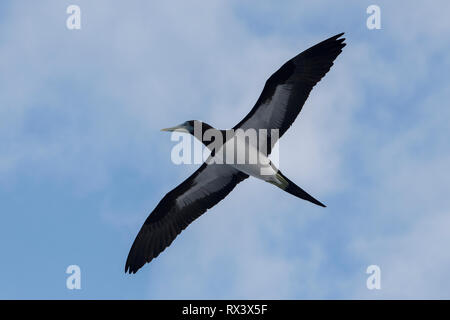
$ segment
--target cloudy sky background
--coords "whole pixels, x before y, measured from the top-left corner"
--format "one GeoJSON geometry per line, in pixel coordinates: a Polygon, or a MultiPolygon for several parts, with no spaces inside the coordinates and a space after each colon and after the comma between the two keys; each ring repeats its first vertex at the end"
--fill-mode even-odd
{"type": "Polygon", "coordinates": [[[0,298],[122,299],[201,298],[320,298],[450,298],[450,231],[450,107],[450,56],[450,2],[401,1],[283,1],[188,1],[52,1],[3,1],[0,5],[0,248],[0,298]],[[310,46],[340,32],[346,32],[347,46],[328,75],[316,86],[297,121],[280,142],[280,168],[290,178],[328,206],[323,210],[253,178],[242,183],[220,204],[189,226],[165,252],[135,275],[124,275],[125,258],[141,224],[163,196],[195,170],[196,165],[176,166],[169,160],[174,141],[158,130],[191,119],[201,119],[220,128],[230,128],[249,112],[267,79],[285,61],[310,46]],[[82,30],[71,31],[66,28],[66,7],[72,3],[82,7],[82,30]],[[82,267],[82,290],[67,290],[65,269],[73,263],[82,267]],[[372,264],[381,266],[381,290],[367,290],[365,269],[372,264]],[[373,3],[381,7],[382,30],[368,30],[366,8],[373,3]]]}

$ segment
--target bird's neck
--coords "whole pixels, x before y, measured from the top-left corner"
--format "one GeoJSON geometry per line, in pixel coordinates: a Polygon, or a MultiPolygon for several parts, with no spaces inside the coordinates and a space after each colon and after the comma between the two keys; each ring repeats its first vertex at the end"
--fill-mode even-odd
{"type": "Polygon", "coordinates": [[[207,147],[210,149],[218,146],[216,145],[225,143],[227,136],[227,130],[223,130],[217,129],[205,123],[202,123],[201,128],[194,128],[194,136],[207,147]]]}

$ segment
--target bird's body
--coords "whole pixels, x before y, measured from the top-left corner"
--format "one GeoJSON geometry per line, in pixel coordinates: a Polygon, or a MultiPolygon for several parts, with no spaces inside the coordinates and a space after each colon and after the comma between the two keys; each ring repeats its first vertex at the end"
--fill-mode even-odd
{"type": "Polygon", "coordinates": [[[238,133],[232,136],[232,138],[227,140],[215,153],[215,158],[217,163],[225,163],[240,171],[245,173],[251,176],[268,182],[273,181],[278,170],[272,163],[267,155],[258,149],[257,145],[253,144],[250,139],[245,139],[245,136],[238,133]]]}
{"type": "Polygon", "coordinates": [[[304,51],[287,62],[268,79],[260,96],[250,113],[231,130],[218,130],[207,124],[197,120],[187,121],[181,125],[163,130],[170,131],[182,131],[192,134],[211,150],[211,155],[198,170],[164,197],[145,221],[132,246],[126,262],[125,272],[135,273],[146,263],[158,256],[166,247],[170,245],[177,235],[193,221],[228,195],[237,184],[251,176],[270,183],[295,196],[320,206],[326,207],[315,199],[281,173],[268,158],[275,144],[293,123],[314,86],[329,70],[345,45],[344,38],[339,38],[344,34],[338,34],[304,51]],[[246,133],[254,131],[256,139],[247,139],[246,133]],[[217,137],[212,142],[211,135],[217,137]]]}

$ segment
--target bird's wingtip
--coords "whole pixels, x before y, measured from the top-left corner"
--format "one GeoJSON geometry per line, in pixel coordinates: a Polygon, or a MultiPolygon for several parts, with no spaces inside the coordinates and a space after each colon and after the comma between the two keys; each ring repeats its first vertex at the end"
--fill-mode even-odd
{"type": "Polygon", "coordinates": [[[333,40],[344,44],[346,43],[342,43],[347,39],[342,37],[343,35],[344,37],[345,32],[341,32],[343,33],[340,33],[330,38],[330,40],[333,40]]]}
{"type": "Polygon", "coordinates": [[[125,274],[135,274],[137,270],[135,270],[128,266],[128,267],[125,268],[125,274]]]}
{"type": "Polygon", "coordinates": [[[130,259],[127,259],[127,261],[125,265],[125,274],[133,274],[137,272],[136,268],[132,266],[128,260],[130,259]]]}
{"type": "Polygon", "coordinates": [[[138,265],[127,262],[126,266],[125,267],[125,273],[134,274],[140,269],[140,265],[139,267],[138,265]]]}
{"type": "Polygon", "coordinates": [[[327,206],[316,199],[312,198],[312,199],[308,201],[313,202],[311,203],[315,204],[321,207],[326,208],[327,206]]]}

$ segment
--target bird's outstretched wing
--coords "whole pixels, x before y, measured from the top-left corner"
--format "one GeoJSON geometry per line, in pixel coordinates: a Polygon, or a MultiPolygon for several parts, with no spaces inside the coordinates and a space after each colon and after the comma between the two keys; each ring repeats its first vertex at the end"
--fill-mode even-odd
{"type": "Polygon", "coordinates": [[[189,224],[228,195],[238,183],[246,179],[248,175],[237,170],[230,166],[223,164],[208,164],[204,163],[201,167],[182,183],[170,192],[166,194],[154,210],[148,217],[139,232],[130,250],[125,267],[125,272],[136,273],[143,265],[159,255],[167,246],[169,246],[179,233],[186,228],[189,224]]]}
{"type": "Polygon", "coordinates": [[[261,137],[267,139],[266,142],[262,141],[257,143],[266,143],[269,154],[276,140],[271,143],[271,129],[279,129],[279,138],[283,135],[292,124],[301,110],[312,89],[325,75],[330,69],[337,56],[342,52],[342,48],[346,45],[344,42],[345,38],[339,38],[344,34],[341,33],[319,43],[296,56],[288,61],[267,80],[263,90],[255,105],[247,116],[232,129],[240,128],[246,130],[250,128],[259,129],[267,129],[267,136],[261,137]]]}

